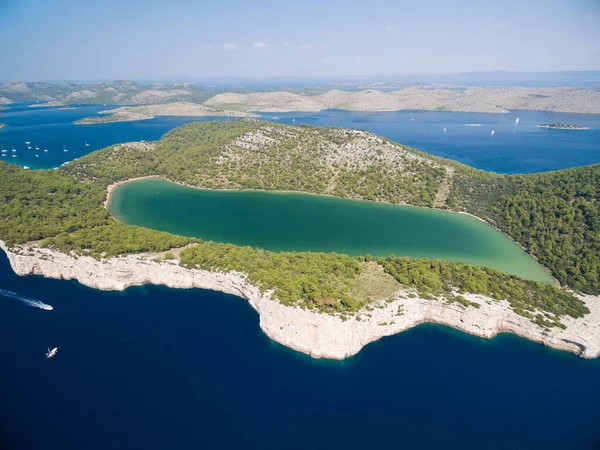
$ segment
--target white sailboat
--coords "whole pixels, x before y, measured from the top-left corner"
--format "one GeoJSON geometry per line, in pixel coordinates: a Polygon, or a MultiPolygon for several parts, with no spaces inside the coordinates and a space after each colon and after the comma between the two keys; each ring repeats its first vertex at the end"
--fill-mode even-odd
{"type": "Polygon", "coordinates": [[[493,137],[495,133],[495,132],[493,129],[491,132],[491,137],[493,137]]]}
{"type": "Polygon", "coordinates": [[[46,149],[44,149],[44,152],[48,152],[48,150],[46,149]]]}
{"type": "Polygon", "coordinates": [[[58,352],[58,348],[53,348],[52,350],[48,349],[46,356],[47,359],[53,358],[57,353],[58,352]]]}
{"type": "Polygon", "coordinates": [[[447,131],[446,127],[444,127],[443,130],[444,133],[448,132],[447,131]]]}
{"type": "Polygon", "coordinates": [[[25,141],[26,146],[27,145],[30,145],[30,142],[29,141],[25,141]]]}
{"type": "Polygon", "coordinates": [[[85,147],[89,147],[90,145],[87,141],[86,139],[85,143],[85,147]]]}
{"type": "Polygon", "coordinates": [[[65,146],[63,146],[63,150],[64,152],[68,152],[68,151],[65,146]]]}
{"type": "Polygon", "coordinates": [[[515,121],[515,126],[518,125],[519,121],[519,117],[517,117],[515,121]]]}

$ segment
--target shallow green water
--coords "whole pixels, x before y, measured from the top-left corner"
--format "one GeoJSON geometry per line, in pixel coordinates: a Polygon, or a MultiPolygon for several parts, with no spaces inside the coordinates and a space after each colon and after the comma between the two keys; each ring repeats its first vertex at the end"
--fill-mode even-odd
{"type": "Polygon", "coordinates": [[[206,191],[183,187],[160,179],[145,179],[118,186],[112,193],[109,210],[119,221],[182,235],[199,237],[205,240],[252,246],[272,250],[321,251],[361,255],[386,256],[392,253],[399,256],[437,258],[497,268],[505,272],[526,278],[548,282],[552,279],[538,263],[507,237],[491,227],[469,216],[420,208],[302,194],[238,191],[206,191]]]}

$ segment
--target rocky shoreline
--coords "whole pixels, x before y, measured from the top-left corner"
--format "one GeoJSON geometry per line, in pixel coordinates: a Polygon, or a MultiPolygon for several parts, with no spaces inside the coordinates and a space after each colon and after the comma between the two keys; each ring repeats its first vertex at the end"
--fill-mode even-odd
{"type": "Polygon", "coordinates": [[[284,305],[272,299],[269,292],[264,293],[246,281],[244,274],[232,272],[228,273],[186,269],[180,266],[178,260],[157,260],[150,255],[142,254],[98,260],[90,257],[70,255],[36,246],[17,246],[10,249],[0,240],[0,247],[6,252],[12,268],[19,275],[36,274],[59,279],[74,279],[89,287],[105,290],[123,290],[130,286],[149,284],[163,285],[174,288],[197,288],[214,290],[238,296],[247,300],[260,316],[260,328],[274,341],[315,358],[344,359],[357,353],[366,345],[385,336],[392,335],[426,322],[448,326],[475,336],[491,338],[500,333],[511,333],[558,350],[568,351],[588,359],[600,356],[600,297],[581,296],[591,312],[581,319],[562,318],[565,329],[545,329],[514,313],[506,301],[500,302],[481,296],[464,294],[469,301],[479,303],[480,308],[466,307],[457,303],[448,304],[441,300],[428,300],[420,298],[406,298],[407,291],[399,291],[388,301],[373,305],[372,311],[364,311],[346,320],[332,315],[284,305]]]}

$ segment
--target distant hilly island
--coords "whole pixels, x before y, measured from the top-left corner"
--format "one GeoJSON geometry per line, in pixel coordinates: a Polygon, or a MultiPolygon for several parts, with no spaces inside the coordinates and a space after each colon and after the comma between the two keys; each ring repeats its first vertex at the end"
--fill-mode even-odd
{"type": "MultiPolygon", "coordinates": [[[[35,102],[42,106],[55,106],[71,104],[140,105],[161,105],[178,103],[177,111],[196,111],[191,105],[204,105],[206,114],[226,115],[228,110],[246,114],[255,111],[275,112],[298,111],[318,111],[328,109],[341,109],[355,111],[390,111],[411,109],[477,112],[505,112],[509,110],[531,110],[584,113],[600,113],[600,71],[573,72],[523,73],[499,72],[474,72],[450,75],[408,75],[392,77],[348,78],[269,78],[265,79],[229,77],[217,78],[178,78],[165,80],[70,82],[57,83],[43,82],[9,81],[0,85],[0,105],[18,102],[35,102]]],[[[122,114],[109,120],[137,120],[122,114]]],[[[161,115],[157,109],[152,115],[161,115]]]]}

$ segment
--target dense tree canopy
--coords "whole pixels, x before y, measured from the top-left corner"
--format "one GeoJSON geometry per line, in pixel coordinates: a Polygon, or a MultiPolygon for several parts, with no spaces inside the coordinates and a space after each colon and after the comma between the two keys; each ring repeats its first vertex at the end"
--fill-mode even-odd
{"type": "Polygon", "coordinates": [[[515,240],[544,264],[561,283],[573,289],[590,294],[600,294],[600,164],[533,175],[501,176],[478,171],[455,181],[454,188],[449,200],[454,208],[463,209],[486,219],[515,240]]]}
{"type": "Polygon", "coordinates": [[[420,206],[434,206],[438,192],[447,180],[449,162],[356,130],[332,129],[304,126],[296,127],[259,122],[255,120],[203,122],[184,125],[167,133],[155,146],[131,145],[117,145],[85,156],[68,164],[63,170],[79,179],[106,184],[135,177],[153,175],[161,176],[172,181],[207,189],[252,189],[297,191],[412,204],[420,206]]]}
{"type": "MultiPolygon", "coordinates": [[[[272,290],[281,301],[309,306],[327,306],[340,311],[357,310],[364,302],[348,295],[361,272],[361,262],[344,255],[318,253],[274,252],[203,241],[115,223],[102,206],[109,183],[154,174],[174,181],[205,188],[244,188],[293,190],[469,211],[493,223],[537,257],[562,283],[578,291],[599,294],[600,252],[600,165],[534,175],[504,176],[487,173],[422,153],[360,131],[276,125],[251,120],[208,122],[185,125],[166,134],[160,142],[117,145],[89,154],[54,171],[31,171],[0,162],[0,238],[10,246],[43,239],[42,245],[99,258],[143,252],[163,252],[192,243],[196,244],[178,253],[182,266],[241,272],[263,290],[272,290]]],[[[498,271],[454,263],[389,257],[378,261],[400,284],[418,289],[425,295],[441,295],[469,306],[455,291],[471,292],[510,302],[516,311],[544,325],[557,324],[558,315],[578,317],[587,312],[582,302],[563,290],[505,275],[498,271]]]]}
{"type": "Polygon", "coordinates": [[[178,248],[197,241],[197,239],[184,237],[139,227],[115,223],[109,225],[80,229],[72,233],[64,232],[40,242],[43,247],[53,247],[65,252],[74,252],[80,255],[87,255],[95,257],[109,257],[130,254],[149,252],[161,252],[174,248],[178,248]]]}
{"type": "Polygon", "coordinates": [[[516,187],[511,194],[501,196],[494,204],[494,220],[498,227],[526,248],[551,270],[554,276],[562,283],[575,290],[593,294],[600,294],[600,165],[591,166],[548,173],[515,177],[516,187]]]}
{"type": "Polygon", "coordinates": [[[63,174],[59,171],[29,171],[12,164],[0,162],[0,238],[10,245],[38,240],[65,232],[69,233],[84,228],[92,228],[110,223],[111,219],[105,209],[101,205],[105,195],[105,190],[102,186],[85,184],[63,174]]]}
{"type": "MultiPolygon", "coordinates": [[[[499,300],[507,300],[517,313],[529,317],[537,316],[537,310],[546,313],[551,322],[558,323],[557,318],[562,315],[568,315],[572,317],[580,317],[590,312],[583,303],[568,292],[540,282],[521,279],[515,276],[505,274],[495,269],[445,261],[437,260],[398,258],[391,256],[377,260],[387,272],[403,285],[414,287],[422,293],[445,296],[456,291],[482,295],[499,300]]],[[[548,320],[542,317],[537,320],[548,320]]]]}
{"type": "Polygon", "coordinates": [[[180,255],[181,263],[184,267],[223,271],[235,271],[247,274],[249,281],[265,290],[274,290],[274,296],[286,304],[292,304],[301,301],[312,301],[331,297],[338,308],[343,309],[344,303],[349,303],[346,294],[350,286],[350,281],[356,278],[361,271],[361,265],[357,260],[348,256],[332,253],[294,252],[274,252],[245,247],[207,242],[182,251],[180,255]]]}

